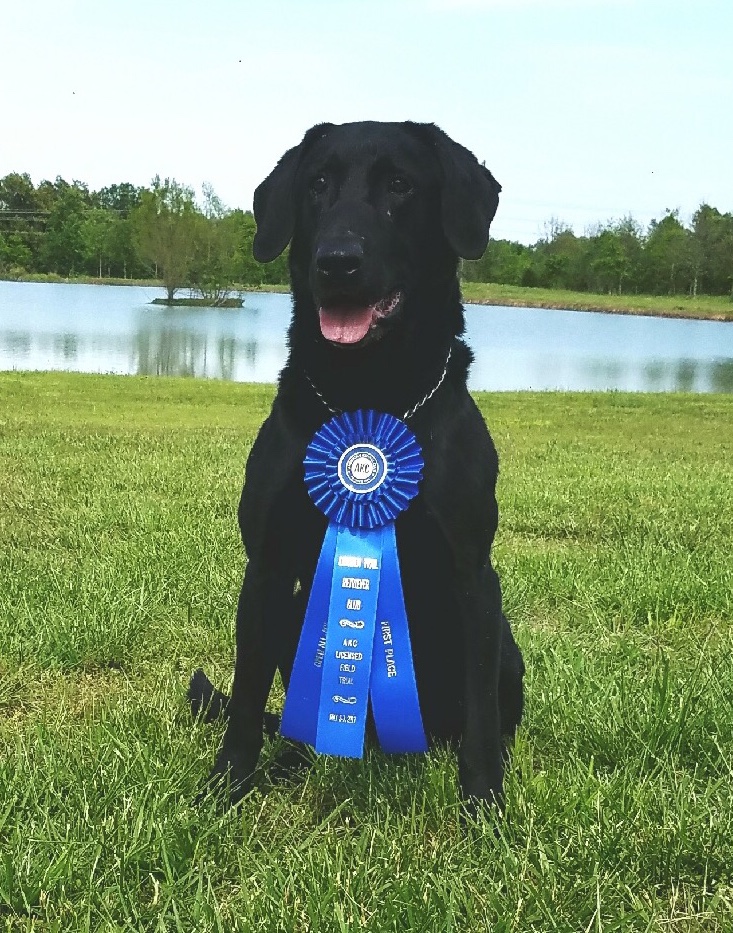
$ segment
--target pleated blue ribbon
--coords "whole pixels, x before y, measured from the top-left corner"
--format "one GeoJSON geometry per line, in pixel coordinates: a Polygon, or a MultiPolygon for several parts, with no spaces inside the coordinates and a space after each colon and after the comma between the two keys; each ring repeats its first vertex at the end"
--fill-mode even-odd
{"type": "Polygon", "coordinates": [[[370,701],[380,744],[386,752],[422,752],[428,750],[420,710],[399,566],[394,521],[418,493],[423,467],[422,453],[415,437],[403,422],[389,414],[361,410],[339,415],[322,426],[310,442],[304,459],[306,487],[312,499],[329,519],[310,594],[281,721],[281,734],[313,745],[318,753],[360,758],[363,754],[366,719],[370,701]]]}

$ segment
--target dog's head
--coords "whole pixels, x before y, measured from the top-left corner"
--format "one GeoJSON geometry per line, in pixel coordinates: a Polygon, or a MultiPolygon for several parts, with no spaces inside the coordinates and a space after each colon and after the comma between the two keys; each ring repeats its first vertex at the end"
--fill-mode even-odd
{"type": "Polygon", "coordinates": [[[500,187],[489,171],[469,152],[432,124],[367,122],[340,125],[324,124],[309,129],[300,145],[288,151],[254,194],[254,210],[257,226],[253,249],[256,260],[267,263],[278,256],[291,242],[290,265],[296,306],[309,308],[312,331],[330,345],[355,348],[368,346],[393,330],[405,325],[408,307],[440,285],[454,282],[458,257],[479,258],[487,246],[490,224],[497,208],[500,187]]]}

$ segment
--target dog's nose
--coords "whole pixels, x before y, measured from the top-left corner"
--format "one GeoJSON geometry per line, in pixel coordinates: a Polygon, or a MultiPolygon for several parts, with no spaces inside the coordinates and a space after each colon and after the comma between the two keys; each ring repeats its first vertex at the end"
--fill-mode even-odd
{"type": "Polygon", "coordinates": [[[354,278],[361,268],[364,257],[362,244],[357,240],[351,240],[347,242],[335,243],[323,243],[318,246],[316,252],[316,268],[319,275],[325,277],[330,281],[346,281],[354,278]]]}

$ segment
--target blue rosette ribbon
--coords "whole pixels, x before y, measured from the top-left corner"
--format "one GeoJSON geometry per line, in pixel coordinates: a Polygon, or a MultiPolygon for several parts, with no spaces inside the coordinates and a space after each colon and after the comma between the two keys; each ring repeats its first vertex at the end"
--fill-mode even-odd
{"type": "Polygon", "coordinates": [[[362,758],[366,721],[370,701],[381,748],[392,753],[427,751],[427,743],[421,716],[401,580],[394,521],[418,493],[424,465],[420,446],[404,422],[390,415],[366,409],[338,415],[322,426],[310,441],[304,460],[306,489],[329,522],[316,569],[282,715],[281,734],[313,745],[318,753],[362,758]]]}

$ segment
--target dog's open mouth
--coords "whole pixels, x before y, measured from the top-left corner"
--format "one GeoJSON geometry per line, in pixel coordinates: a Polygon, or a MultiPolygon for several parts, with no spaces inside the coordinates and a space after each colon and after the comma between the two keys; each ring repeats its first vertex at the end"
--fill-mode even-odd
{"type": "Polygon", "coordinates": [[[377,302],[366,306],[340,305],[320,306],[319,317],[321,332],[326,339],[334,344],[347,345],[358,344],[381,323],[395,314],[402,300],[402,293],[398,290],[377,302]]]}

